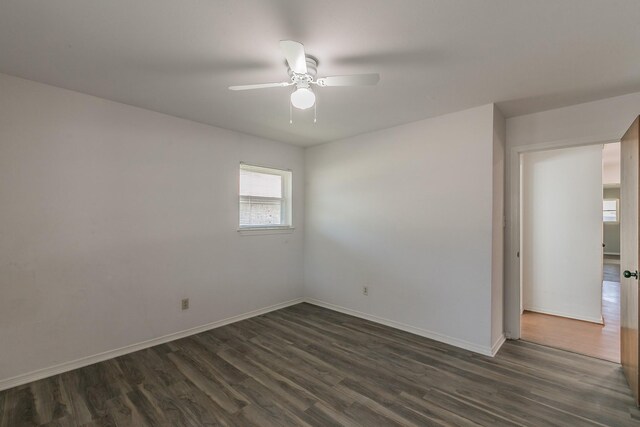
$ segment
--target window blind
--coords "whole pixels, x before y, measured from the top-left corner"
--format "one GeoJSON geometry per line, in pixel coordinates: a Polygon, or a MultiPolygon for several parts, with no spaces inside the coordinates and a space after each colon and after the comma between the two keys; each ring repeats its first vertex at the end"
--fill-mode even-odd
{"type": "Polygon", "coordinates": [[[254,227],[287,226],[290,222],[287,214],[288,208],[287,198],[290,172],[246,165],[241,165],[240,169],[239,208],[240,216],[239,223],[240,227],[254,227]]]}

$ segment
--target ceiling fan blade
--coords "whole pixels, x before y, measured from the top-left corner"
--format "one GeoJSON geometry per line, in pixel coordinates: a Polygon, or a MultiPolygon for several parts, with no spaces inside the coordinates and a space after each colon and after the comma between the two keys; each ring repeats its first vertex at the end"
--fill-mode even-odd
{"type": "Polygon", "coordinates": [[[229,86],[229,89],[234,91],[245,90],[258,89],[276,87],[284,87],[292,85],[294,83],[286,82],[282,82],[280,83],[271,83],[257,84],[245,85],[233,86],[229,86]]]}
{"type": "Polygon", "coordinates": [[[379,82],[380,78],[379,74],[374,73],[372,74],[346,75],[347,76],[333,76],[320,78],[316,81],[319,86],[352,86],[375,85],[379,82]]]}
{"type": "Polygon", "coordinates": [[[306,59],[304,47],[301,43],[289,40],[281,40],[280,43],[280,47],[285,57],[290,68],[294,73],[301,74],[306,74],[307,70],[306,59]]]}

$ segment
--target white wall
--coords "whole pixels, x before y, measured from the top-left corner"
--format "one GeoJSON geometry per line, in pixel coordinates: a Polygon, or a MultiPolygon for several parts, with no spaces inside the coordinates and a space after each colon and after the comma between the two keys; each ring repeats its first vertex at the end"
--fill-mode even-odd
{"type": "Polygon", "coordinates": [[[504,315],[504,223],[504,189],[505,167],[506,123],[500,111],[494,105],[493,130],[493,187],[492,226],[493,230],[492,237],[492,301],[491,305],[492,321],[492,336],[491,341],[494,346],[503,339],[504,329],[503,319],[504,315]]]}
{"type": "MultiPolygon", "coordinates": [[[[621,162],[620,143],[605,144],[603,151],[603,186],[604,184],[603,195],[604,199],[620,199],[620,174],[621,162]]],[[[608,222],[603,224],[604,229],[603,234],[603,239],[605,246],[604,250],[605,254],[620,254],[620,222],[614,223],[608,222]]]]}
{"type": "Polygon", "coordinates": [[[601,323],[602,273],[602,145],[534,152],[522,154],[522,227],[523,233],[521,241],[523,305],[526,310],[601,323]]]}
{"type": "Polygon", "coordinates": [[[627,95],[526,115],[511,118],[507,119],[507,142],[509,147],[522,146],[548,142],[567,141],[576,142],[582,140],[586,142],[599,140],[600,141],[619,140],[640,112],[640,92],[627,95]]]}
{"type": "MultiPolygon", "coordinates": [[[[494,198],[500,196],[499,186],[494,187],[494,105],[481,107],[354,137],[310,148],[306,153],[306,185],[305,294],[319,302],[477,351],[489,354],[492,344],[492,312],[493,282],[498,286],[500,278],[492,272],[494,220],[493,216],[494,198]],[[369,297],[362,294],[362,286],[369,286],[369,297]]],[[[502,258],[495,264],[502,270],[502,258]]]]}
{"type": "Polygon", "coordinates": [[[604,144],[603,155],[603,163],[602,167],[603,181],[603,185],[615,185],[619,186],[620,182],[621,159],[620,142],[617,143],[604,144]]]}
{"type": "MultiPolygon", "coordinates": [[[[615,223],[607,222],[603,224],[604,231],[603,232],[603,243],[605,244],[604,251],[605,254],[620,254],[620,222],[615,223]]],[[[603,195],[604,199],[620,199],[620,187],[614,188],[603,188],[603,195]]]]}
{"type": "Polygon", "coordinates": [[[0,383],[8,378],[61,363],[107,351],[301,297],[303,277],[303,149],[240,134],[0,74],[0,383]],[[294,233],[285,235],[239,236],[237,197],[239,161],[294,170],[294,233]],[[189,296],[192,308],[182,313],[179,300],[189,296]]]}
{"type": "Polygon", "coordinates": [[[517,254],[519,247],[519,172],[518,161],[519,151],[545,149],[619,141],[634,119],[640,112],[640,92],[627,95],[506,119],[507,146],[506,183],[507,205],[506,203],[507,220],[505,258],[505,327],[508,337],[519,338],[520,312],[520,289],[519,261],[517,254]]]}

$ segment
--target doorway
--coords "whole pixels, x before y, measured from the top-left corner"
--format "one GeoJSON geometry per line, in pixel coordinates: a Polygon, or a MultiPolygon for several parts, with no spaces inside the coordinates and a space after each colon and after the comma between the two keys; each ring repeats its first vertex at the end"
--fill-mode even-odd
{"type": "Polygon", "coordinates": [[[603,144],[524,153],[520,155],[520,215],[521,339],[620,363],[620,218],[619,214],[620,182],[620,143],[603,144]]]}

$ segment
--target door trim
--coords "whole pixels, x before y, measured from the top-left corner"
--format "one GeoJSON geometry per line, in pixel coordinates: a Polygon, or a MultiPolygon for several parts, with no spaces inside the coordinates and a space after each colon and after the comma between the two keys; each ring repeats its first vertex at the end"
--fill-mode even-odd
{"type": "Polygon", "coordinates": [[[508,179],[505,183],[506,205],[505,204],[507,224],[505,232],[504,270],[504,305],[505,309],[504,318],[505,336],[510,339],[520,339],[521,293],[520,260],[517,255],[520,249],[520,154],[531,152],[620,142],[621,136],[608,138],[574,138],[506,148],[506,168],[505,175],[508,179]]]}

